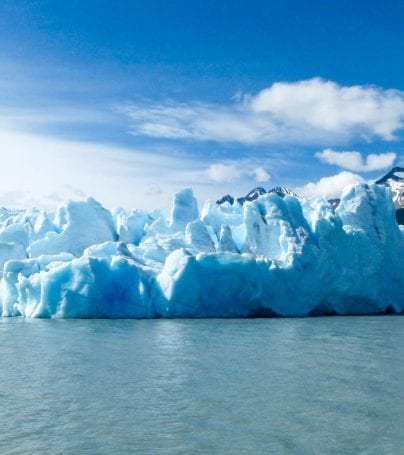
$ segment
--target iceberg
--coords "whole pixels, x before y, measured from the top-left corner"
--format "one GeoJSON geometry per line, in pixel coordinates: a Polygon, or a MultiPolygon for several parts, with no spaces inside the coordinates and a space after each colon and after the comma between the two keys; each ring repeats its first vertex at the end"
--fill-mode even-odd
{"type": "Polygon", "coordinates": [[[400,313],[404,311],[404,227],[398,225],[390,187],[373,184],[358,184],[346,188],[336,208],[323,198],[302,199],[292,193],[262,192],[242,202],[227,200],[206,202],[200,213],[191,188],[175,194],[170,218],[166,219],[163,212],[117,209],[110,211],[93,199],[66,202],[52,214],[36,209],[22,211],[0,210],[0,313],[2,317],[75,318],[175,318],[290,316],[342,315],[400,313]]]}

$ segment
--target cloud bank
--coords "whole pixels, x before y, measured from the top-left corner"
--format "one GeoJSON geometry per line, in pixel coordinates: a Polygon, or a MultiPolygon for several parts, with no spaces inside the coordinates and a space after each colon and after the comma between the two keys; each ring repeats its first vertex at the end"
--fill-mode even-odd
{"type": "Polygon", "coordinates": [[[134,104],[120,108],[130,118],[132,135],[158,138],[205,141],[232,142],[247,144],[293,143],[306,144],[335,141],[342,141],[357,138],[366,139],[377,138],[389,141],[395,139],[404,128],[404,92],[369,86],[345,86],[318,78],[294,82],[278,82],[254,95],[245,95],[237,98],[235,103],[227,105],[197,102],[188,103],[168,102],[149,105],[134,104]]]}
{"type": "Polygon", "coordinates": [[[331,149],[326,149],[321,152],[317,152],[315,155],[319,160],[326,164],[335,165],[348,170],[362,172],[368,172],[386,169],[392,166],[397,156],[396,154],[392,152],[379,154],[370,154],[364,159],[359,151],[346,151],[338,152],[331,149]]]}
{"type": "Polygon", "coordinates": [[[0,168],[0,206],[15,208],[23,208],[31,206],[52,210],[65,199],[80,199],[90,196],[94,197],[109,208],[120,205],[127,209],[140,208],[169,208],[173,194],[186,187],[192,186],[201,203],[209,198],[215,199],[228,192],[246,194],[254,186],[254,182],[269,180],[269,173],[260,165],[264,160],[252,158],[237,159],[230,162],[217,162],[207,167],[205,157],[192,157],[161,150],[128,148],[98,143],[74,141],[18,131],[9,125],[2,125],[0,120],[0,156],[2,164],[0,168]]]}
{"type": "Polygon", "coordinates": [[[173,193],[184,187],[191,185],[200,168],[200,163],[183,157],[168,156],[149,150],[128,149],[121,147],[102,144],[72,141],[2,129],[0,123],[0,156],[2,163],[0,170],[0,205],[15,208],[34,206],[46,209],[53,209],[62,201],[70,198],[74,199],[92,196],[110,208],[120,205],[126,208],[163,208],[168,207],[173,193]]]}

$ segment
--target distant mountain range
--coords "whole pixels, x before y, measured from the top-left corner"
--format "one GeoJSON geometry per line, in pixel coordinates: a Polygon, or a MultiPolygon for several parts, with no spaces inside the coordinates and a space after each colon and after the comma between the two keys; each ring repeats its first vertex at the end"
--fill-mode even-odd
{"type": "MultiPolygon", "coordinates": [[[[385,186],[391,188],[393,196],[393,200],[396,211],[397,220],[399,224],[404,225],[404,167],[394,167],[384,176],[376,181],[376,184],[385,186]]],[[[278,186],[267,191],[262,187],[257,187],[252,190],[244,197],[235,198],[228,194],[215,202],[220,205],[226,202],[232,204],[236,201],[242,205],[246,202],[253,201],[263,194],[274,193],[284,198],[287,195],[292,195],[297,196],[294,192],[287,188],[278,186]]],[[[330,199],[329,201],[333,208],[338,207],[340,200],[338,199],[330,199]]]]}
{"type": "Polygon", "coordinates": [[[296,194],[289,189],[283,187],[277,186],[267,191],[262,187],[257,187],[250,191],[246,196],[237,198],[237,199],[232,196],[228,194],[224,196],[220,199],[215,202],[220,205],[226,202],[232,204],[236,201],[242,205],[246,202],[252,201],[256,199],[260,196],[264,194],[270,193],[274,193],[281,197],[288,195],[292,195],[296,196],[296,194]]]}

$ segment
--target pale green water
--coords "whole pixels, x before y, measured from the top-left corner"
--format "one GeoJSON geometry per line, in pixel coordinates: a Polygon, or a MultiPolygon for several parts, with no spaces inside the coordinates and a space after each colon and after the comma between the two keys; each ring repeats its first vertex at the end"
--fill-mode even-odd
{"type": "Polygon", "coordinates": [[[331,453],[404,454],[404,318],[397,316],[379,317],[339,317],[300,319],[201,320],[38,320],[0,319],[0,391],[1,395],[0,454],[40,454],[203,453],[271,453],[324,454],[331,453]]]}

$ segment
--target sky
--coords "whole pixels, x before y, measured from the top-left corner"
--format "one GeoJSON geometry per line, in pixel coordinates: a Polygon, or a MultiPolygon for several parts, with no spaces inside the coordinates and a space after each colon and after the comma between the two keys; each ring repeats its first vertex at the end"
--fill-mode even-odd
{"type": "Polygon", "coordinates": [[[256,186],[285,186],[304,196],[337,197],[346,184],[377,179],[393,166],[404,164],[404,3],[400,0],[373,1],[250,1],[175,0],[165,1],[45,0],[4,0],[0,1],[0,205],[11,207],[36,206],[52,210],[66,198],[94,197],[107,207],[162,208],[168,205],[174,192],[191,186],[199,200],[216,199],[227,193],[240,197],[256,186]]]}

